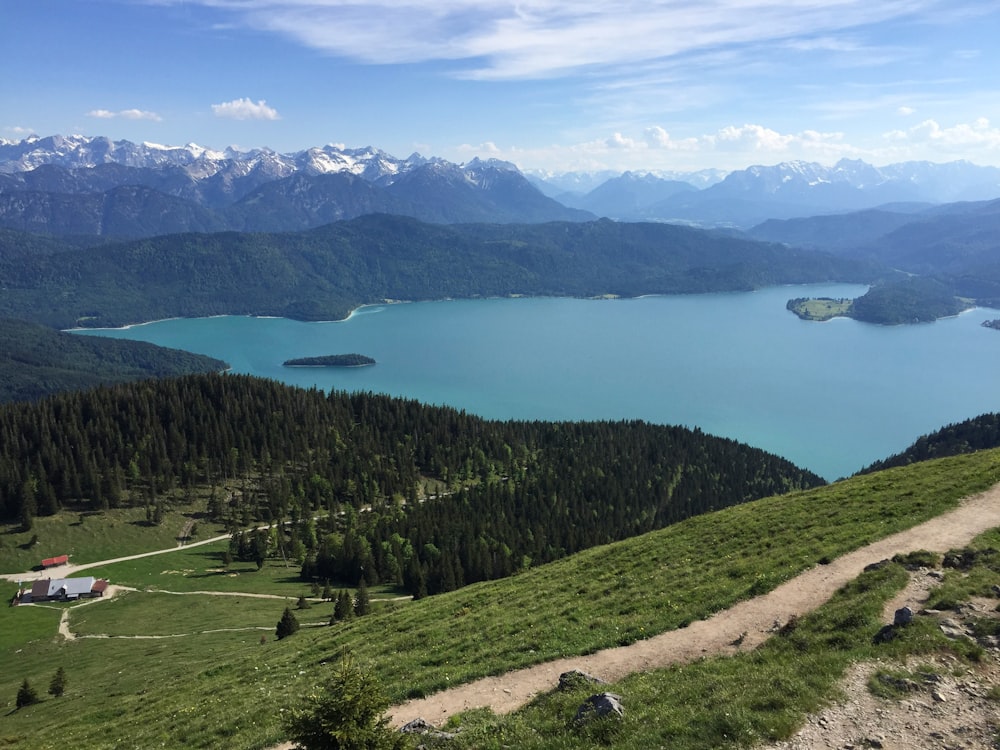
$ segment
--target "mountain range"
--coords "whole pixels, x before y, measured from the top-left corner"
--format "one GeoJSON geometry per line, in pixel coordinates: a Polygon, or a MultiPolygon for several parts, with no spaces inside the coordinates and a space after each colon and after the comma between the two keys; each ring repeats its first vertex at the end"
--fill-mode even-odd
{"type": "Polygon", "coordinates": [[[53,136],[13,142],[0,140],[0,226],[27,232],[128,238],[192,231],[288,231],[306,229],[371,213],[392,213],[436,223],[574,221],[596,218],[588,213],[565,206],[539,192],[513,165],[500,161],[475,159],[463,165],[413,155],[401,160],[376,149],[345,149],[332,145],[285,155],[267,149],[212,151],[194,145],[171,147],[80,136],[53,136]]]}
{"type": "Polygon", "coordinates": [[[284,155],[269,149],[215,151],[193,144],[176,147],[92,137],[59,135],[0,142],[0,227],[39,233],[129,238],[188,231],[295,231],[375,212],[404,215],[433,223],[531,223],[551,221],[586,221],[600,216],[625,221],[651,221],[746,229],[765,221],[882,208],[901,214],[948,202],[989,200],[1000,196],[1000,169],[958,161],[944,164],[908,162],[876,167],[859,160],[844,159],[832,166],[796,161],[735,171],[590,173],[523,173],[510,162],[474,159],[464,165],[413,154],[403,160],[373,147],[351,149],[329,144],[284,155]]]}
{"type": "Polygon", "coordinates": [[[891,206],[897,211],[907,207],[917,209],[940,203],[987,200],[1000,197],[1000,168],[979,166],[963,161],[940,164],[928,162],[908,162],[876,167],[859,160],[844,159],[831,166],[810,162],[794,161],[768,166],[754,166],[728,174],[724,179],[700,189],[692,181],[676,176],[665,178],[652,173],[629,173],[609,179],[585,194],[562,194],[558,197],[567,205],[585,209],[599,215],[626,221],[666,221],[714,227],[726,226],[748,228],[769,219],[784,219],[891,206]]]}

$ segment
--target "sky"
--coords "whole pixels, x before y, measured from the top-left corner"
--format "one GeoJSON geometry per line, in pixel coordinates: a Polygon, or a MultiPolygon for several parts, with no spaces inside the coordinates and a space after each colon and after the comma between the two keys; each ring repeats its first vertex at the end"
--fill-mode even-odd
{"type": "Polygon", "coordinates": [[[507,159],[525,170],[553,172],[732,170],[799,159],[828,165],[849,157],[878,165],[914,160],[1000,165],[1000,2],[993,0],[342,0],[1,0],[0,16],[0,138],[78,134],[172,145],[195,143],[211,149],[268,147],[284,154],[331,143],[354,149],[372,145],[400,158],[415,152],[463,163],[475,157],[507,159]]]}

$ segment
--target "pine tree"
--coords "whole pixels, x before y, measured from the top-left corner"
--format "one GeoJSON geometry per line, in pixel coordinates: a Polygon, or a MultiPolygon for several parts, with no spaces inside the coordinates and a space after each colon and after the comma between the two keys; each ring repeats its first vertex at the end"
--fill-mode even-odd
{"type": "Polygon", "coordinates": [[[359,582],[354,603],[354,614],[360,617],[368,614],[371,609],[370,598],[367,586],[363,578],[359,582]]]}
{"type": "Polygon", "coordinates": [[[19,709],[39,702],[39,698],[35,689],[30,684],[26,677],[18,691],[16,698],[16,708],[19,709]]]}
{"type": "Polygon", "coordinates": [[[280,640],[297,632],[300,626],[298,622],[290,608],[286,607],[281,618],[278,623],[276,629],[276,637],[280,640]]]}
{"type": "Polygon", "coordinates": [[[371,670],[361,668],[345,653],[336,670],[319,689],[311,692],[301,707],[294,707],[286,713],[285,728],[296,747],[306,750],[404,750],[408,745],[407,736],[392,728],[384,715],[389,703],[371,670]]]}
{"type": "Polygon", "coordinates": [[[334,620],[341,621],[349,619],[353,616],[353,604],[351,596],[346,590],[341,590],[338,594],[336,599],[334,611],[334,620]]]}
{"type": "Polygon", "coordinates": [[[65,691],[66,683],[66,675],[64,669],[60,666],[53,676],[48,689],[49,694],[55,697],[61,697],[65,691]]]}

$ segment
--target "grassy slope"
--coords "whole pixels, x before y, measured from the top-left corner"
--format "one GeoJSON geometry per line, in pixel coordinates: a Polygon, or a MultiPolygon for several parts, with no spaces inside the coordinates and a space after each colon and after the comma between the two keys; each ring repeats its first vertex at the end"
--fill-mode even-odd
{"type": "MultiPolygon", "coordinates": [[[[260,631],[212,632],[157,640],[81,639],[68,643],[55,636],[56,611],[31,608],[1,608],[0,696],[11,709],[20,681],[27,676],[43,693],[56,667],[65,666],[70,681],[66,697],[13,713],[0,714],[0,742],[12,747],[266,747],[280,738],[280,709],[319,680],[317,671],[347,648],[374,666],[394,701],[433,691],[459,682],[560,656],[585,653],[676,627],[772,587],[824,557],[832,557],[943,512],[963,497],[1000,481],[1000,450],[920,464],[849,480],[818,490],[768,499],[694,519],[630,541],[595,549],[507,580],[475,586],[411,604],[385,605],[374,615],[330,628],[308,628],[281,642],[260,643],[260,631]]],[[[244,621],[247,628],[278,619],[285,602],[237,600],[216,606],[187,597],[135,594],[115,604],[99,603],[71,613],[71,625],[84,631],[133,635],[154,627],[162,634],[186,634],[244,621]]],[[[712,689],[686,682],[687,668],[631,678],[654,716],[667,700],[710,703],[728,699],[723,677],[705,677],[712,689]],[[664,682],[678,685],[663,693],[664,682]]],[[[333,608],[326,604],[304,612],[303,622],[320,621],[333,608]]],[[[740,736],[755,709],[750,701],[731,731],[740,736]]],[[[178,575],[152,575],[148,584],[170,589],[178,575]]],[[[129,579],[134,562],[110,569],[112,579],[129,579]]],[[[577,738],[571,746],[589,746],[600,739],[577,738]]],[[[678,726],[700,718],[669,719],[678,726]]],[[[752,667],[766,680],[768,666],[752,667]]],[[[206,556],[205,569],[218,563],[206,556]]]]}
{"type": "MultiPolygon", "coordinates": [[[[176,546],[185,527],[193,519],[190,510],[167,510],[158,526],[146,522],[146,510],[142,507],[109,510],[101,514],[64,511],[54,515],[35,518],[30,531],[21,531],[20,525],[0,525],[0,573],[10,573],[30,570],[39,565],[42,559],[68,554],[72,564],[82,564],[176,546]],[[37,536],[37,542],[32,546],[31,539],[37,536]]],[[[224,529],[217,525],[197,522],[191,542],[225,533],[224,529]]]]}

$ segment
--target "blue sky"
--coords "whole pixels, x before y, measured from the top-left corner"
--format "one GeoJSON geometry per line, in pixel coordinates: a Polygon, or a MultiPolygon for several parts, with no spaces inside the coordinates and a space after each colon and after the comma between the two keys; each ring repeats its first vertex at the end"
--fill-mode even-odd
{"type": "Polygon", "coordinates": [[[918,159],[1000,165],[1000,8],[996,0],[530,0],[519,2],[468,0],[3,0],[0,10],[0,138],[77,133],[173,145],[194,142],[214,149],[269,147],[284,153],[334,142],[350,147],[375,146],[401,158],[413,152],[464,162],[476,156],[508,159],[526,170],[654,170],[735,169],[796,159],[831,164],[843,156],[881,164],[918,159]]]}

